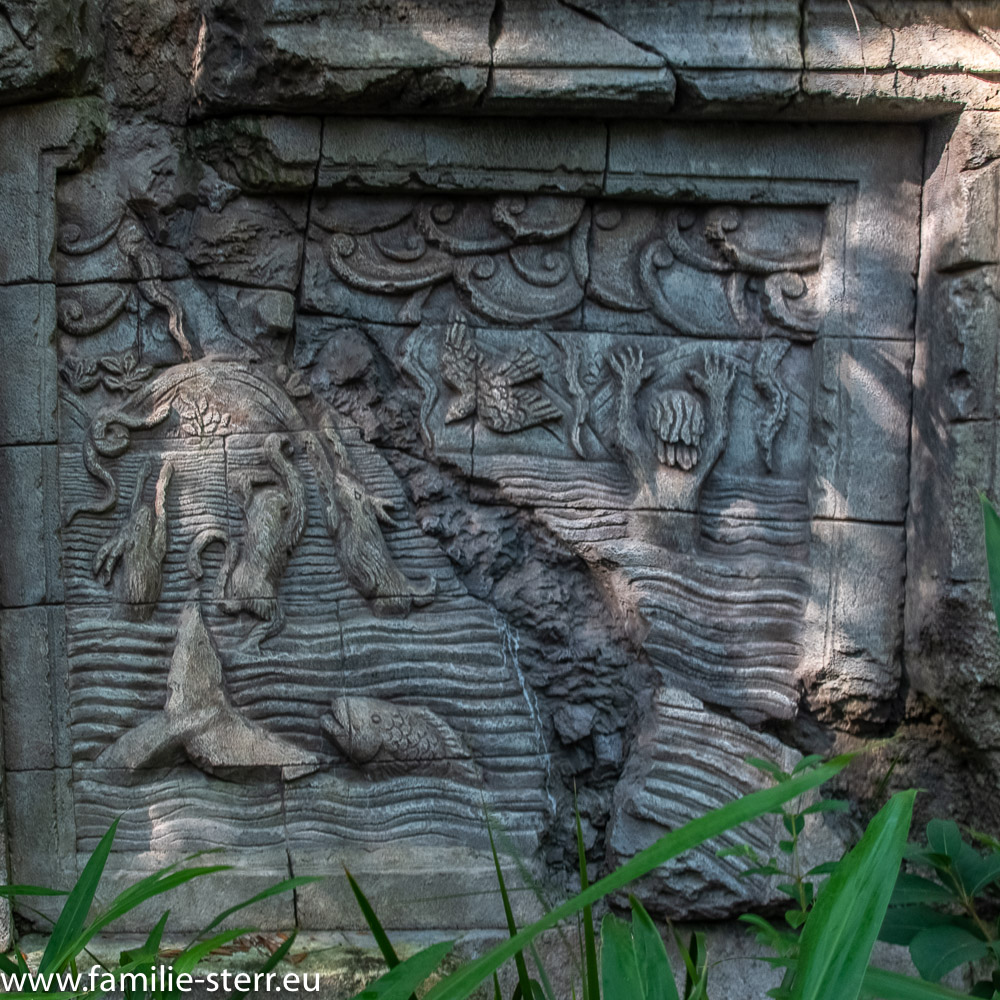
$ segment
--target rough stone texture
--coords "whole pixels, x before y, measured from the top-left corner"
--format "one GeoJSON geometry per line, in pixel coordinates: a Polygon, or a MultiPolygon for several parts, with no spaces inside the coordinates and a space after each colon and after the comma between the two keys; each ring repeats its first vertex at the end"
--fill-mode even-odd
{"type": "MultiPolygon", "coordinates": [[[[394,930],[500,927],[482,805],[554,897],[575,880],[574,789],[593,875],[704,809],[764,781],[741,761],[751,752],[783,761],[899,731],[901,751],[889,785],[929,785],[933,809],[1000,831],[1000,809],[969,789],[1000,774],[997,643],[989,612],[976,490],[997,488],[1000,160],[998,15],[994,3],[855,3],[860,33],[840,0],[693,3],[589,0],[326,4],[114,0],[106,5],[0,5],[0,103],[0,169],[2,365],[0,403],[0,685],[8,855],[15,880],[68,883],[117,813],[124,813],[108,874],[114,886],[194,850],[220,847],[236,866],[207,894],[191,888],[173,901],[175,929],[200,927],[214,911],[288,874],[330,873],[346,859],[394,930]]],[[[642,886],[657,913],[719,917],[774,903],[774,886],[742,880],[710,851],[693,854],[642,886]]],[[[247,918],[269,928],[360,928],[345,882],[335,878],[263,904],[247,918]]],[[[350,995],[377,967],[355,951],[329,995],[350,995]]],[[[876,797],[882,761],[844,779],[847,794],[876,797]]],[[[734,1000],[767,990],[766,971],[718,984],[734,1000]]],[[[809,833],[831,855],[849,832],[821,821],[809,833]]],[[[721,928],[719,955],[745,955],[750,945],[721,928]]],[[[745,834],[764,852],[775,833],[762,823],[745,834]]],[[[530,893],[518,893],[520,921],[534,912],[530,893]]],[[[155,922],[151,907],[120,932],[155,922]]]]}

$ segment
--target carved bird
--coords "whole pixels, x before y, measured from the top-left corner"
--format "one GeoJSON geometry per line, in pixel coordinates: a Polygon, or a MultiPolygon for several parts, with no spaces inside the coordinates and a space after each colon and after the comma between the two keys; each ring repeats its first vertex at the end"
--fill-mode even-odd
{"type": "Polygon", "coordinates": [[[473,345],[464,316],[453,321],[446,335],[440,358],[443,381],[459,393],[446,410],[445,423],[455,422],[476,413],[485,426],[500,433],[512,433],[561,418],[561,413],[541,391],[523,385],[543,375],[539,359],[524,347],[509,361],[490,358],[473,345]]]}
{"type": "Polygon", "coordinates": [[[137,769],[156,765],[180,749],[196,766],[209,773],[227,777],[244,769],[280,767],[291,769],[289,776],[297,776],[316,769],[318,762],[315,756],[271,734],[258,724],[247,720],[233,707],[224,689],[221,663],[204,624],[198,604],[189,604],[182,610],[176,643],[167,679],[169,695],[162,711],[123,735],[100,755],[97,762],[102,767],[137,769]]]}

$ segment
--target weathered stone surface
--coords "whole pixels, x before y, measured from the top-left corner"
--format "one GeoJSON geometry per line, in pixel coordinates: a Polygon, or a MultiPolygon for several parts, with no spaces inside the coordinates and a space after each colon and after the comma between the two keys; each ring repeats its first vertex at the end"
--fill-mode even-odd
{"type": "Polygon", "coordinates": [[[0,480],[6,484],[0,498],[0,532],[6,540],[4,569],[0,576],[0,607],[20,607],[57,601],[61,598],[63,586],[57,529],[58,513],[47,499],[58,494],[58,481],[56,447],[52,445],[38,446],[0,446],[0,480]]]}
{"type": "Polygon", "coordinates": [[[64,647],[65,625],[61,608],[54,606],[0,611],[0,658],[4,721],[5,768],[9,771],[42,770],[69,766],[67,667],[64,647]]]}
{"type": "MultiPolygon", "coordinates": [[[[999,466],[996,339],[1000,133],[988,108],[1000,108],[996,9],[984,3],[870,3],[859,9],[860,43],[846,3],[451,0],[444,4],[207,3],[114,1],[39,35],[57,5],[6,5],[0,33],[0,102],[100,86],[101,98],[4,110],[0,122],[2,360],[0,658],[13,878],[66,883],[119,811],[124,815],[108,874],[115,887],[199,848],[221,847],[236,865],[209,893],[194,885],[173,906],[183,928],[289,874],[328,873],[346,859],[392,928],[501,926],[483,804],[537,877],[571,885],[576,876],[575,801],[593,876],[658,833],[763,780],[741,761],[750,752],[782,760],[900,728],[907,749],[898,773],[968,815],[967,773],[996,773],[996,639],[987,604],[977,494],[999,466]],[[103,78],[86,75],[101,41],[103,78]],[[900,126],[951,111],[933,126],[900,126]]],[[[774,900],[773,887],[738,881],[733,864],[702,851],[644,889],[654,910],[719,915],[774,900]]],[[[267,926],[362,926],[340,879],[268,902],[249,916],[267,926]]],[[[849,793],[877,794],[869,774],[845,778],[849,793]]],[[[838,831],[816,823],[820,846],[839,853],[838,831]]],[[[751,831],[766,855],[777,831],[751,831]]]]}
{"type": "Polygon", "coordinates": [[[38,283],[0,287],[0,315],[5,320],[2,347],[5,364],[4,391],[0,396],[0,445],[53,442],[56,438],[56,357],[54,339],[56,320],[56,298],[54,285],[38,283]]]}
{"type": "Polygon", "coordinates": [[[91,100],[55,101],[36,108],[0,109],[0,218],[7,236],[0,252],[0,283],[52,280],[51,254],[55,238],[55,173],[57,169],[73,167],[91,152],[99,136],[105,114],[98,102],[91,100]]]}
{"type": "Polygon", "coordinates": [[[491,57],[489,39],[492,4],[489,0],[452,0],[432,6],[404,3],[388,8],[373,1],[329,10],[305,0],[289,4],[266,1],[248,7],[218,4],[203,23],[198,68],[193,78],[196,107],[205,112],[240,110],[350,110],[376,111],[390,106],[398,110],[459,110],[473,107],[486,86],[491,57]]]}
{"type": "Polygon", "coordinates": [[[0,20],[0,105],[26,102],[54,96],[63,97],[83,90],[92,79],[95,63],[101,54],[101,40],[98,26],[99,8],[80,0],[43,0],[37,3],[26,0],[6,0],[0,20]]]}
{"type": "Polygon", "coordinates": [[[602,130],[570,123],[555,136],[548,122],[527,120],[516,123],[440,119],[424,122],[344,118],[327,120],[323,135],[323,152],[318,175],[318,187],[401,187],[427,191],[471,188],[536,192],[586,193],[599,191],[605,168],[606,142],[602,130]]]}
{"type": "Polygon", "coordinates": [[[318,118],[303,117],[255,116],[210,120],[193,128],[190,133],[192,145],[203,162],[212,166],[223,180],[248,193],[310,189],[314,183],[320,155],[321,122],[318,118]]]}

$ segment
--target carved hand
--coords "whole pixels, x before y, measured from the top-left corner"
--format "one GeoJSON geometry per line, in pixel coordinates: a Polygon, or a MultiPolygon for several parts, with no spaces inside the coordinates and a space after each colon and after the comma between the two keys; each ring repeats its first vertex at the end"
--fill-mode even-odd
{"type": "Polygon", "coordinates": [[[728,358],[716,351],[706,355],[704,365],[704,375],[696,371],[690,371],[688,375],[695,387],[709,398],[713,414],[718,415],[723,414],[736,376],[736,367],[728,358]]]}
{"type": "Polygon", "coordinates": [[[609,358],[609,364],[613,371],[618,377],[625,395],[634,395],[644,381],[650,377],[651,373],[644,365],[644,356],[641,348],[635,347],[629,347],[619,352],[613,353],[609,358]]]}

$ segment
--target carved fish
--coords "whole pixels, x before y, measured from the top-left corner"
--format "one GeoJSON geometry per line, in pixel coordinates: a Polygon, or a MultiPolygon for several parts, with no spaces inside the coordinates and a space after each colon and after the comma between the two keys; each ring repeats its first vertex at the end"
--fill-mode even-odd
{"type": "Polygon", "coordinates": [[[469,752],[458,735],[447,723],[426,707],[401,705],[367,697],[342,697],[333,700],[332,711],[321,718],[321,726],[325,735],[349,760],[370,773],[389,776],[415,772],[425,775],[445,776],[475,780],[479,775],[469,752]]]}

